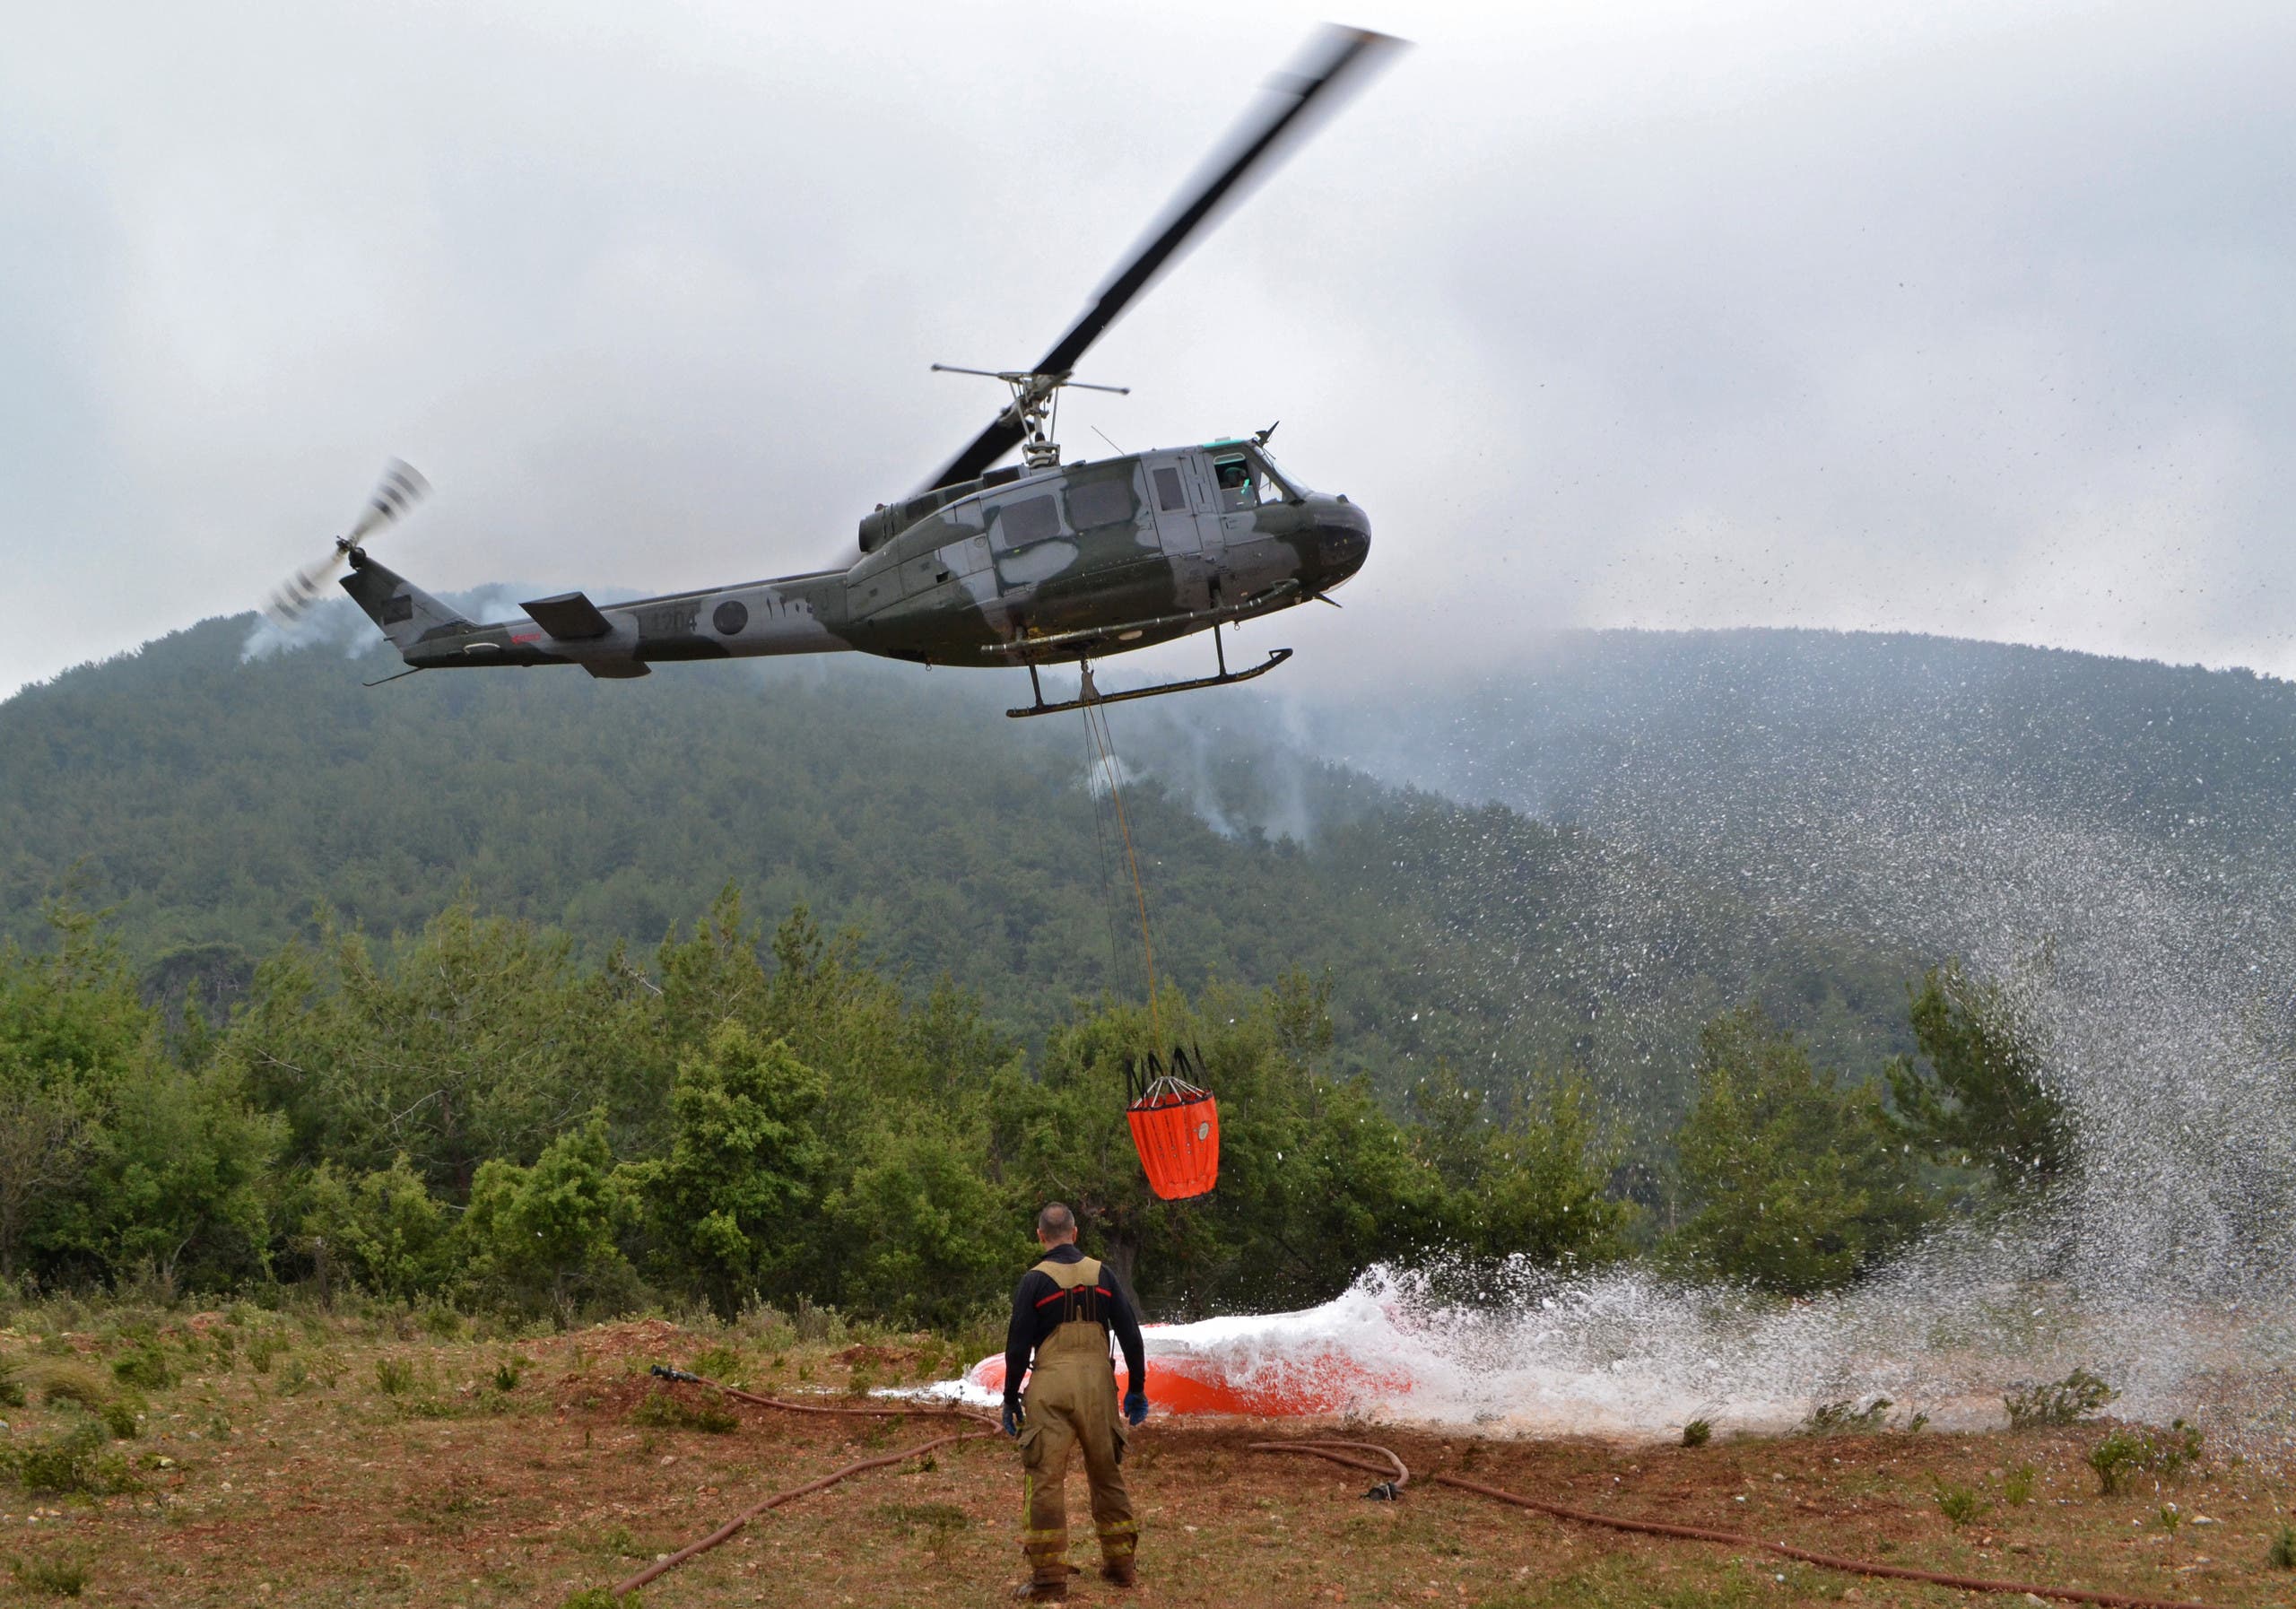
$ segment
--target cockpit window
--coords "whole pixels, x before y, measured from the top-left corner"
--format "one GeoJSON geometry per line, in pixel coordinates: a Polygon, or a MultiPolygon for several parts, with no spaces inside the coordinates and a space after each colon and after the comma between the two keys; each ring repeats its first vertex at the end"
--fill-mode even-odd
{"type": "Polygon", "coordinates": [[[1254,464],[1239,455],[1221,457],[1214,460],[1213,466],[1218,501],[1224,509],[1245,509],[1256,507],[1259,500],[1259,480],[1254,464]]]}
{"type": "Polygon", "coordinates": [[[1248,509],[1261,505],[1294,500],[1299,495],[1277,474],[1265,459],[1253,453],[1226,455],[1213,461],[1221,507],[1231,509],[1248,509]]]}

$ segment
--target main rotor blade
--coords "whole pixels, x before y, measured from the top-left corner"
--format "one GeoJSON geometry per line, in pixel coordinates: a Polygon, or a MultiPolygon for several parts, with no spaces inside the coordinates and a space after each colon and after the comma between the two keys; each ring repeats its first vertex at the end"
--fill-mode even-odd
{"type": "MultiPolygon", "coordinates": [[[[1269,171],[1287,137],[1303,133],[1309,109],[1328,110],[1337,104],[1332,91],[1401,40],[1369,30],[1326,26],[1313,40],[1300,69],[1276,75],[1262,105],[1254,109],[1206,169],[1207,177],[1166,213],[1168,221],[1101,287],[1090,308],[1035,366],[1039,374],[1065,375],[1246,181],[1269,171]]],[[[948,464],[926,491],[975,478],[1023,440],[1024,430],[1016,410],[1007,409],[948,464]]]]}

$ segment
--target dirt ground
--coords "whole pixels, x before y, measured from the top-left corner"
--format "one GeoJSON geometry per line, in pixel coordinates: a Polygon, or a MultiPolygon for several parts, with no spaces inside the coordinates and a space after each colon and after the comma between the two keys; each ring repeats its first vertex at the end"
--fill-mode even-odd
{"type": "MultiPolygon", "coordinates": [[[[117,1431],[79,1465],[96,1493],[27,1495],[13,1477],[0,1493],[0,1602],[48,1604],[71,1593],[99,1602],[174,1605],[550,1605],[621,1579],[766,1495],[944,1432],[940,1422],[812,1419],[742,1406],[717,1431],[674,1422],[715,1399],[689,1387],[649,1408],[649,1362],[690,1363],[714,1344],[716,1367],[761,1391],[822,1392],[949,1373],[956,1353],[931,1338],[776,1345],[646,1321],[516,1341],[251,1312],[170,1318],[126,1335],[0,1334],[0,1355],[28,1397],[0,1438],[12,1464],[74,1431],[91,1448],[91,1410],[109,1401],[117,1431]]],[[[1144,1524],[1141,1587],[1127,1595],[1079,1575],[1071,1602],[1165,1605],[1658,1605],[1961,1603],[1968,1594],[1843,1574],[1725,1545],[1627,1535],[1561,1522],[1422,1483],[1395,1504],[1364,1499],[1369,1475],[1248,1449],[1268,1438],[1346,1433],[1391,1445],[1418,1472],[1447,1471],[1586,1509],[1719,1528],[1918,1568],[2231,1605],[2296,1603],[2296,1575],[2268,1558],[2292,1492],[2283,1474],[2210,1457],[2174,1483],[2103,1498],[2083,1457],[2109,1427],[1966,1435],[1889,1433],[1718,1440],[1699,1448],[1476,1439],[1369,1428],[1152,1420],[1127,1465],[1144,1524]]],[[[1018,1470],[1010,1446],[992,1437],[865,1474],[778,1511],[645,1591],[648,1609],[726,1605],[987,1605],[1017,1578],[1018,1470]]],[[[1072,1479],[1072,1513],[1083,1514],[1082,1475],[1072,1479]]]]}

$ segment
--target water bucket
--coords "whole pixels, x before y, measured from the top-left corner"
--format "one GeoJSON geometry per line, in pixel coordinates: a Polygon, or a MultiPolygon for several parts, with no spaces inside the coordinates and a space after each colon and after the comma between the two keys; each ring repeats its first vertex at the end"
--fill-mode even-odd
{"type": "Polygon", "coordinates": [[[1188,1067],[1185,1054],[1176,1051],[1174,1074],[1162,1074],[1151,1057],[1151,1076],[1144,1092],[1125,1109],[1135,1147],[1152,1191],[1161,1199],[1170,1201],[1193,1199],[1210,1193],[1217,1183],[1219,1154],[1219,1126],[1216,1102],[1211,1092],[1178,1075],[1188,1067]]]}

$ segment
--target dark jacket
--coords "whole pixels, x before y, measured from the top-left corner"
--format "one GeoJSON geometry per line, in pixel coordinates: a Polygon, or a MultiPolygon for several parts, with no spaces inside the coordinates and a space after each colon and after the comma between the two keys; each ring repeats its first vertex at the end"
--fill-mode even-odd
{"type": "MultiPolygon", "coordinates": [[[[1068,1319],[1073,1303],[1060,1300],[1061,1288],[1039,1268],[1031,1267],[1015,1290],[1005,1351],[1004,1400],[1009,1406],[1020,1403],[1022,1379],[1037,1347],[1057,1325],[1068,1319]]],[[[1130,1388],[1144,1394],[1144,1352],[1136,1309],[1121,1282],[1103,1262],[1099,1283],[1083,1288],[1099,1320],[1118,1338],[1129,1374],[1130,1388]]],[[[1083,1255],[1073,1242],[1051,1248],[1043,1260],[1071,1265],[1083,1260],[1083,1255]]]]}

